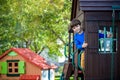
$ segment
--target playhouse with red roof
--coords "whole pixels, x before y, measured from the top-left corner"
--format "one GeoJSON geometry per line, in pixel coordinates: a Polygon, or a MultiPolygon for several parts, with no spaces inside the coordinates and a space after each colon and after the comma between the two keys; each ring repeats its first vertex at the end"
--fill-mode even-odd
{"type": "Polygon", "coordinates": [[[54,80],[54,69],[58,67],[54,65],[49,65],[45,59],[39,55],[38,55],[34,52],[27,48],[11,48],[1,55],[0,56],[0,80],[4,80],[2,79],[9,80],[54,80]]]}

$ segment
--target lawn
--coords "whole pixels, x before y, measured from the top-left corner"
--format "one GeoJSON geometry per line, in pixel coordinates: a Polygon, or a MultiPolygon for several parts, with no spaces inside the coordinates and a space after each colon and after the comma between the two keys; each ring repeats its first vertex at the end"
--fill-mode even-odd
{"type": "MultiPolygon", "coordinates": [[[[60,76],[55,76],[55,80],[60,80],[60,76]]],[[[70,80],[73,80],[73,77],[70,77],[70,80]]]]}

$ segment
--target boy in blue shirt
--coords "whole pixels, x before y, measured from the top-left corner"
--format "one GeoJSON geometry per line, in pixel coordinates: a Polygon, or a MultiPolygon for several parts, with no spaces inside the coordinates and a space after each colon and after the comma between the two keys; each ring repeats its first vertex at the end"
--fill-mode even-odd
{"type": "MultiPolygon", "coordinates": [[[[71,25],[71,28],[74,32],[75,33],[74,38],[74,43],[77,49],[81,51],[82,49],[83,51],[85,47],[86,48],[88,45],[89,44],[85,42],[84,37],[84,33],[83,29],[81,25],[81,22],[77,19],[73,19],[71,22],[70,27],[71,25]]],[[[81,55],[81,66],[84,70],[84,51],[81,55]]]]}

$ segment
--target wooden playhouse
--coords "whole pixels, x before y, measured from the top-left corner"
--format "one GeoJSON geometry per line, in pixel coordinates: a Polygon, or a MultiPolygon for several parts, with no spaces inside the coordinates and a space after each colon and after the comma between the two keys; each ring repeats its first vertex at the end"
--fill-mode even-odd
{"type": "Polygon", "coordinates": [[[74,80],[79,80],[79,78],[80,76],[82,80],[120,80],[120,40],[120,0],[72,0],[72,7],[71,16],[71,20],[75,18],[79,19],[82,23],[83,28],[84,26],[85,32],[85,40],[88,44],[88,46],[85,50],[85,71],[83,75],[83,72],[79,72],[82,70],[79,70],[78,66],[78,62],[80,62],[77,56],[80,54],[78,53],[76,53],[74,59],[74,60],[70,58],[71,51],[74,52],[75,50],[74,44],[73,47],[74,47],[72,51],[71,46],[72,41],[74,42],[72,38],[74,34],[71,30],[70,28],[69,33],[69,58],[67,63],[65,63],[63,70],[62,76],[61,80],[69,80],[71,75],[72,76],[74,77],[74,80]],[[104,36],[104,38],[100,39],[99,38],[98,33],[101,32],[106,35],[109,33],[112,33],[113,37],[112,38],[108,38],[104,36]],[[74,65],[75,64],[73,67],[72,61],[74,61],[74,65]]]}
{"type": "Polygon", "coordinates": [[[54,65],[48,65],[46,60],[29,49],[27,48],[11,48],[1,55],[0,56],[0,80],[54,80],[54,74],[55,76],[54,69],[57,67],[54,65]]]}

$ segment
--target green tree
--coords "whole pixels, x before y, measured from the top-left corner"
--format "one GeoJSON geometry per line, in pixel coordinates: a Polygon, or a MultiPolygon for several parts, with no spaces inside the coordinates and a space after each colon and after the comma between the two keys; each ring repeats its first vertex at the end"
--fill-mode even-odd
{"type": "Polygon", "coordinates": [[[70,18],[71,2],[70,0],[0,0],[0,16],[0,36],[0,49],[1,53],[10,48],[11,47],[24,47],[29,48],[33,50],[38,53],[40,51],[44,48],[46,47],[49,48],[50,52],[50,54],[60,55],[60,53],[59,49],[62,48],[65,43],[68,36],[67,31],[68,26],[70,18]],[[58,45],[57,42],[58,39],[64,43],[60,45],[58,45]]]}

